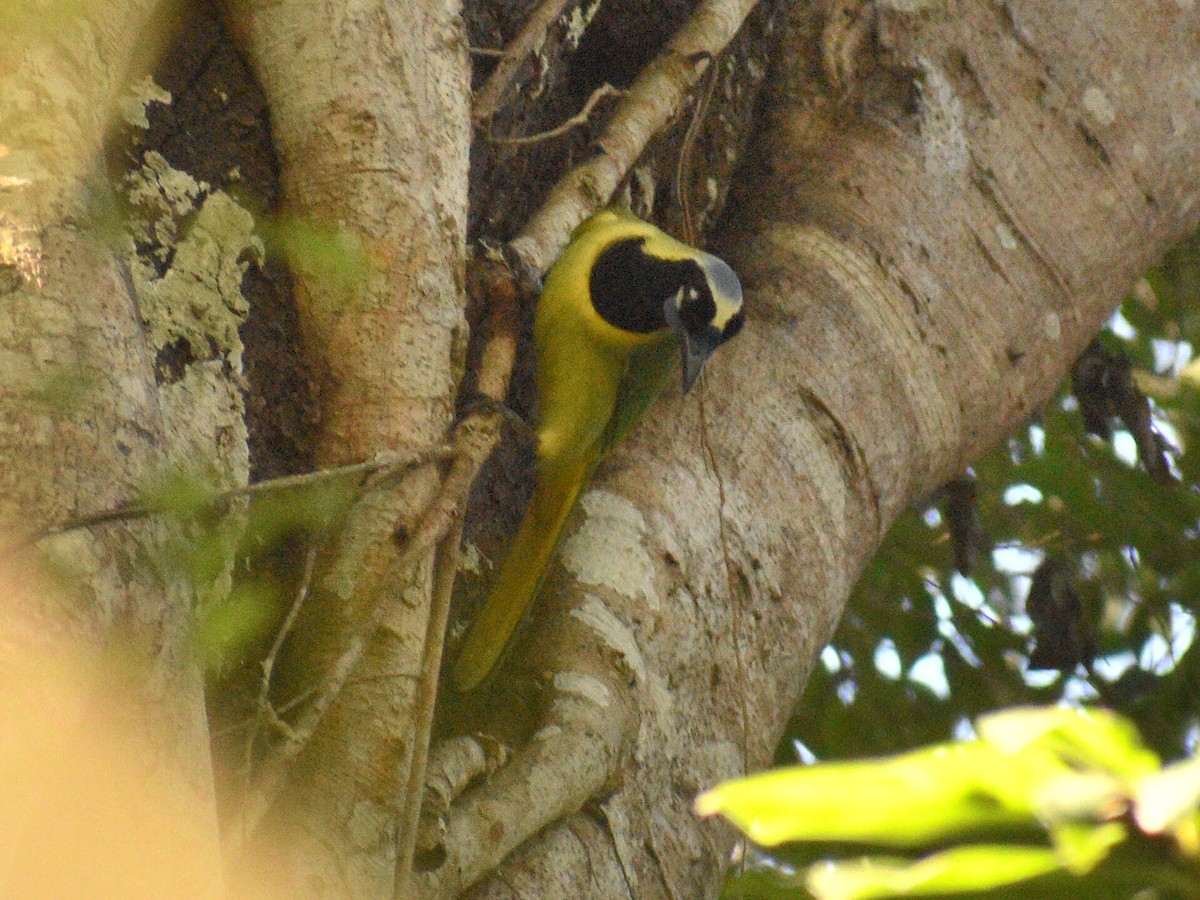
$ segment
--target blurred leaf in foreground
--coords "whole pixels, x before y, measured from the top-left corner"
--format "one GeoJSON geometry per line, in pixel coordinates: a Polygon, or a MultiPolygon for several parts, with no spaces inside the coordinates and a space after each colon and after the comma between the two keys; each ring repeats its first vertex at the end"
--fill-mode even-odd
{"type": "MultiPolygon", "coordinates": [[[[1128,721],[1107,711],[1063,708],[1018,708],[982,717],[975,725],[978,737],[883,759],[792,767],[728,782],[700,795],[695,804],[699,815],[721,814],[761,845],[807,842],[826,857],[803,872],[806,891],[823,900],[928,896],[1130,896],[1141,888],[1161,888],[1163,896],[1200,897],[1200,768],[1194,760],[1164,769],[1128,721]]],[[[803,896],[791,874],[782,872],[774,896],[803,896]]],[[[769,895],[756,883],[756,896],[769,895]]]]}

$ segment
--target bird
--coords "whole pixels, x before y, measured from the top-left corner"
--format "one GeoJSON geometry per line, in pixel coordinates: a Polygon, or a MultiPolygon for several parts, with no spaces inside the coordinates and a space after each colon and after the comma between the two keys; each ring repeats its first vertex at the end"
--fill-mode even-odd
{"type": "Polygon", "coordinates": [[[532,498],[482,608],[462,638],[449,674],[451,686],[461,694],[477,689],[495,667],[528,606],[537,593],[570,512],[605,454],[636,426],[670,379],[675,360],[680,362],[684,395],[694,386],[713,351],[741,331],[744,321],[742,287],[733,269],[721,259],[682,242],[626,210],[607,207],[580,224],[546,276],[535,314],[534,335],[538,419],[535,486],[532,498]]]}

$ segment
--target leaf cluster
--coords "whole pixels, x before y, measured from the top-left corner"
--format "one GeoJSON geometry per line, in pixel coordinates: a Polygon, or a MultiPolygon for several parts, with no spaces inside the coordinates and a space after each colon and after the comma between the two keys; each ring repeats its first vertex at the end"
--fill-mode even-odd
{"type": "Polygon", "coordinates": [[[1164,768],[1128,720],[1104,711],[1027,707],[984,716],[977,721],[978,737],[934,746],[883,759],[790,767],[726,783],[698,797],[697,812],[723,815],[760,845],[792,844],[780,853],[789,870],[759,871],[730,882],[726,896],[812,896],[822,900],[979,895],[1035,898],[1064,896],[1065,891],[1092,898],[1127,897],[1142,889],[1155,889],[1159,896],[1200,897],[1200,762],[1194,759],[1164,768]]]}

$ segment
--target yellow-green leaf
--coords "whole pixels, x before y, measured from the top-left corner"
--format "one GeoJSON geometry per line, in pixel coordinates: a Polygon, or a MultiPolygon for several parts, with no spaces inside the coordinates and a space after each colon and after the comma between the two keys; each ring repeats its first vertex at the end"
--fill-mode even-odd
{"type": "Polygon", "coordinates": [[[980,717],[976,724],[977,731],[982,739],[1005,751],[1015,753],[1029,747],[1036,747],[1055,754],[1072,767],[1083,769],[1100,769],[1122,778],[1131,779],[1156,771],[1160,766],[1159,758],[1144,746],[1134,725],[1129,721],[1106,710],[1059,707],[1026,707],[1006,710],[980,717]]]}
{"type": "Polygon", "coordinates": [[[1070,872],[1079,876],[1088,873],[1107,857],[1111,849],[1127,838],[1127,828],[1119,822],[1109,822],[1100,825],[1076,823],[1060,825],[1052,830],[1052,839],[1059,859],[1070,872]]]}
{"type": "Polygon", "coordinates": [[[1059,870],[1061,865],[1054,851],[1050,849],[1011,845],[980,845],[944,851],[914,862],[875,858],[846,863],[813,866],[808,870],[807,887],[820,900],[872,900],[876,898],[929,896],[981,891],[1007,886],[1059,870]]]}
{"type": "Polygon", "coordinates": [[[1200,803],[1200,757],[1172,765],[1140,779],[1134,784],[1134,815],[1137,826],[1147,833],[1154,834],[1161,833],[1194,816],[1200,803]]]}
{"type": "Polygon", "coordinates": [[[887,759],[832,763],[783,769],[729,782],[699,796],[695,808],[700,815],[722,814],[759,844],[772,845],[787,841],[848,841],[878,843],[890,846],[915,846],[954,835],[960,831],[1002,826],[1036,825],[1032,801],[1038,786],[1069,771],[1051,755],[1035,751],[1007,755],[984,741],[939,746],[887,759]]]}

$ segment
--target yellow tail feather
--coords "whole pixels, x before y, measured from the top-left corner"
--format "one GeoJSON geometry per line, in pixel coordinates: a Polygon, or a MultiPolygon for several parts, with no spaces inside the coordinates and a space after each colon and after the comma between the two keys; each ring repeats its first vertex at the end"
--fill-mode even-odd
{"type": "Polygon", "coordinates": [[[594,467],[591,460],[565,465],[546,466],[541,473],[529,506],[514,538],[502,569],[485,602],[459,645],[458,655],[450,671],[451,685],[460,693],[473,690],[485,679],[497,663],[529,604],[536,595],[567,518],[594,467]]]}

